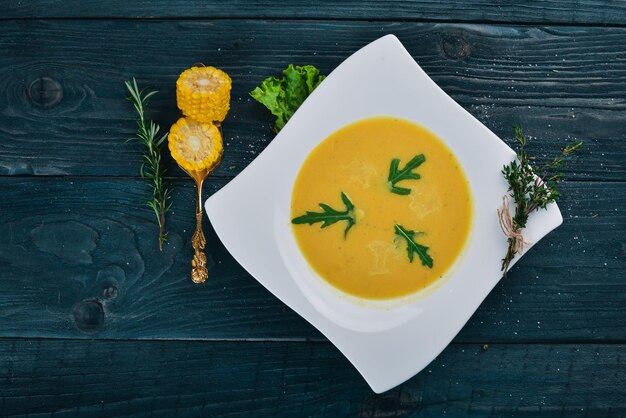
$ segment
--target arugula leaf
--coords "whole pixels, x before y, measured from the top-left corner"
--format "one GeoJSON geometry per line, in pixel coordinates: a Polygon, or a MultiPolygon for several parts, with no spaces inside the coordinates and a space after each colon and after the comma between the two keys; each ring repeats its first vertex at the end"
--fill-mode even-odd
{"type": "Polygon", "coordinates": [[[292,224],[307,224],[312,225],[315,223],[322,222],[321,228],[325,228],[339,221],[347,221],[347,226],[344,232],[344,238],[346,237],[348,232],[356,223],[356,219],[354,211],[354,205],[343,191],[341,194],[341,198],[346,207],[346,211],[339,211],[332,208],[328,205],[323,203],[318,203],[323,212],[317,212],[307,211],[306,214],[292,219],[292,224]]]}
{"type": "Polygon", "coordinates": [[[387,181],[390,188],[391,192],[401,195],[410,195],[411,189],[396,186],[396,183],[403,180],[416,180],[422,178],[419,174],[411,172],[421,165],[426,159],[423,153],[414,157],[405,165],[403,169],[399,169],[400,159],[393,159],[390,166],[389,175],[387,181]]]}
{"type": "Polygon", "coordinates": [[[323,80],[325,76],[320,74],[319,70],[312,65],[298,66],[291,64],[283,71],[283,78],[273,77],[269,77],[263,81],[261,85],[255,88],[250,94],[254,99],[261,103],[271,111],[277,118],[274,129],[279,132],[303,102],[311,93],[323,80]]]}
{"type": "Polygon", "coordinates": [[[422,233],[406,229],[402,226],[398,224],[394,224],[395,234],[403,239],[407,241],[407,247],[408,257],[411,263],[413,260],[415,252],[419,257],[423,265],[429,267],[427,268],[432,268],[433,264],[433,260],[427,252],[429,247],[419,244],[414,241],[414,237],[422,233]]]}

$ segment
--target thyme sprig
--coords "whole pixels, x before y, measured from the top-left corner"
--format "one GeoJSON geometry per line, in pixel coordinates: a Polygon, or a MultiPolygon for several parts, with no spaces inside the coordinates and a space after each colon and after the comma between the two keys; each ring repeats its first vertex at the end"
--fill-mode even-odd
{"type": "Polygon", "coordinates": [[[164,182],[165,172],[161,159],[161,150],[168,134],[159,135],[160,127],[154,121],[146,119],[146,109],[150,99],[157,91],[146,92],[139,89],[135,77],[130,81],[124,81],[129,94],[128,98],[132,103],[137,113],[137,132],[134,138],[145,147],[140,173],[142,177],[148,181],[153,190],[152,197],[147,201],[147,205],[154,211],[159,228],[159,248],[162,252],[163,245],[167,240],[167,233],[165,229],[165,216],[171,207],[171,192],[164,182]]]}
{"type": "Polygon", "coordinates": [[[563,174],[558,170],[563,166],[564,159],[579,150],[583,143],[579,141],[562,149],[561,153],[552,160],[540,167],[536,175],[529,163],[532,158],[527,155],[526,147],[527,141],[520,126],[514,126],[515,137],[518,145],[517,159],[502,168],[502,172],[509,185],[509,194],[515,202],[514,215],[511,219],[506,203],[499,212],[501,224],[508,237],[508,247],[506,255],[503,259],[501,268],[505,276],[509,266],[515,255],[522,252],[524,242],[521,232],[526,226],[530,213],[540,209],[546,209],[547,205],[555,201],[560,195],[555,185],[563,178],[563,174]]]}

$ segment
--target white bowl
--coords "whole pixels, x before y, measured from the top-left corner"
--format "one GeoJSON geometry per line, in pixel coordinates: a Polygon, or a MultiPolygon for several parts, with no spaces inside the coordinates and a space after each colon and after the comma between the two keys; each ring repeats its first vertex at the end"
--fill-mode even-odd
{"type": "MultiPolygon", "coordinates": [[[[497,213],[508,186],[499,171],[515,157],[514,152],[494,134],[454,101],[434,83],[412,58],[395,36],[388,35],[373,42],[352,55],[333,71],[305,102],[267,148],[239,175],[207,200],[205,207],[216,233],[236,260],[267,289],[323,333],[355,366],[375,392],[380,393],[404,382],[428,365],[450,342],[501,278],[501,260],[506,251],[506,239],[499,226],[497,213]],[[293,185],[302,164],[312,149],[334,131],[357,120],[379,115],[400,117],[425,126],[445,141],[460,161],[469,180],[474,200],[473,229],[461,258],[448,277],[426,291],[402,299],[383,302],[366,301],[345,295],[329,285],[310,268],[297,246],[290,224],[290,202],[293,185]]],[[[531,243],[525,250],[563,222],[557,206],[553,204],[546,209],[531,215],[524,238],[531,243]]]]}

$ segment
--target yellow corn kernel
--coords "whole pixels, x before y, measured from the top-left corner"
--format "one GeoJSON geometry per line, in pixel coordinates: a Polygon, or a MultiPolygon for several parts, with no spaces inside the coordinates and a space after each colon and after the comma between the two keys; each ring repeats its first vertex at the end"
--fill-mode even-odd
{"type": "Polygon", "coordinates": [[[168,138],[168,146],[172,156],[179,165],[184,169],[188,171],[200,171],[206,169],[213,169],[220,162],[223,151],[222,138],[219,129],[212,123],[201,123],[187,117],[182,117],[171,127],[168,138]]]}
{"type": "Polygon", "coordinates": [[[214,67],[192,67],[181,74],[178,79],[176,85],[177,105],[184,115],[192,118],[200,122],[220,122],[224,120],[229,109],[231,87],[232,83],[231,79],[225,72],[214,67]]]}

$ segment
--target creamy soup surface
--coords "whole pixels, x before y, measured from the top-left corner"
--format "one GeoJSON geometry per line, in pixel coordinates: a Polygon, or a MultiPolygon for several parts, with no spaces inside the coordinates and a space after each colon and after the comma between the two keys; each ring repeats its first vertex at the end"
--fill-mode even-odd
{"type": "Polygon", "coordinates": [[[356,222],[344,237],[347,221],[339,221],[321,229],[321,223],[291,225],[299,247],[310,265],[322,278],[345,293],[365,299],[390,299],[404,296],[420,291],[439,279],[452,267],[461,254],[470,232],[473,214],[473,207],[469,184],[457,159],[441,139],[425,128],[405,120],[391,117],[375,117],[358,121],[336,131],[320,143],[306,159],[296,179],[291,202],[291,219],[297,218],[308,211],[321,212],[319,204],[323,203],[339,211],[344,211],[346,206],[341,197],[342,191],[353,204],[356,222]],[[395,186],[410,189],[408,196],[392,193],[388,179],[391,161],[400,158],[399,169],[420,153],[426,160],[414,170],[421,178],[398,181],[395,186]],[[401,225],[405,230],[421,231],[413,237],[416,243],[428,247],[427,254],[432,258],[432,267],[425,266],[416,253],[412,262],[408,258],[407,241],[396,234],[395,225],[401,225]]]}

